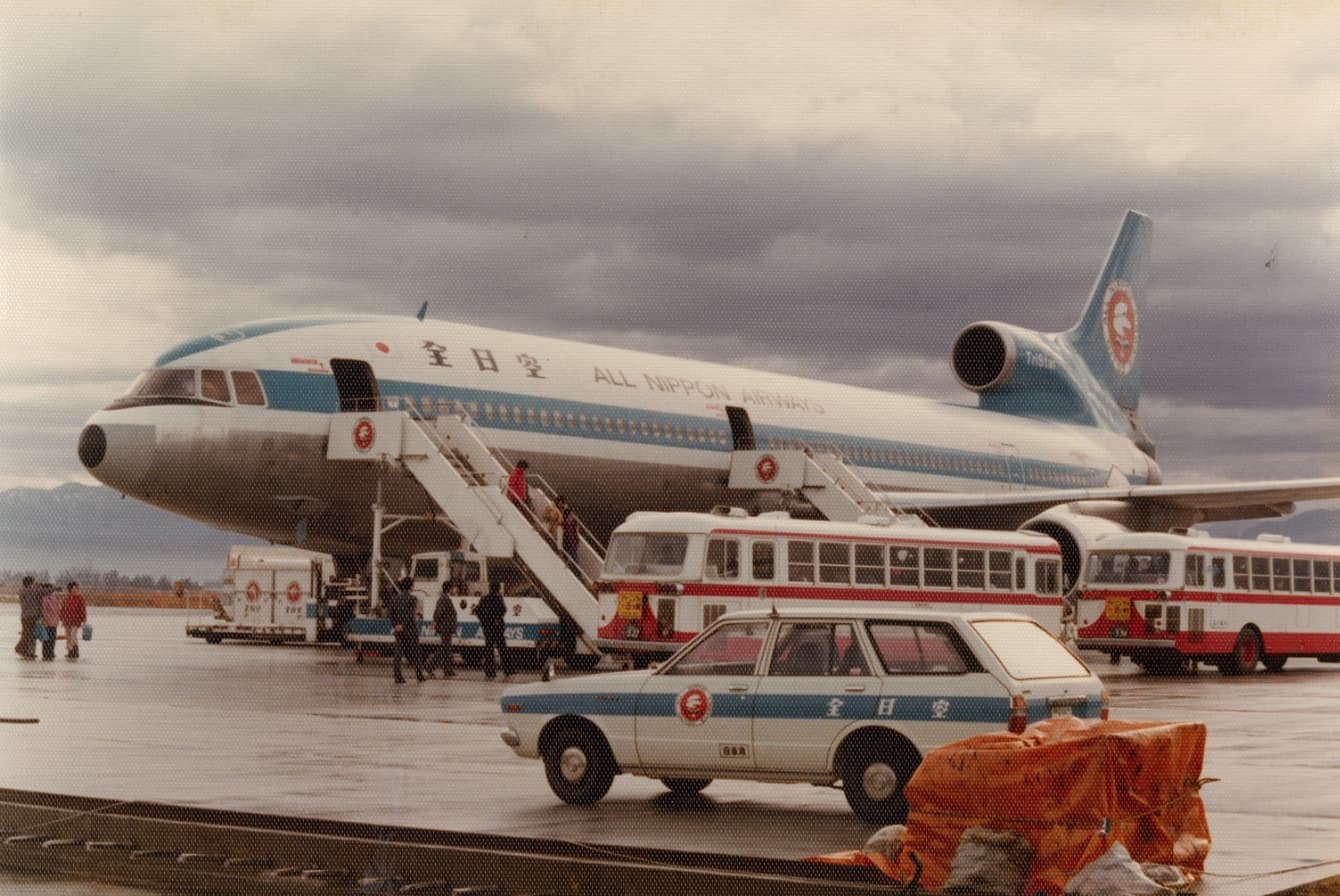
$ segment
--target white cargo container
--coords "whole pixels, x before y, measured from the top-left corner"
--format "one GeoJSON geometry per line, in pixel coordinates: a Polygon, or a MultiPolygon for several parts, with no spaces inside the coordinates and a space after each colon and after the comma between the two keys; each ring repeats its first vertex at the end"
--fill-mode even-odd
{"type": "Polygon", "coordinates": [[[188,625],[187,634],[216,644],[226,639],[265,641],[272,643],[297,642],[341,642],[347,621],[366,607],[367,595],[357,582],[337,578],[335,562],[330,555],[284,546],[234,546],[230,551],[224,575],[224,588],[214,609],[215,617],[210,623],[188,625]]]}

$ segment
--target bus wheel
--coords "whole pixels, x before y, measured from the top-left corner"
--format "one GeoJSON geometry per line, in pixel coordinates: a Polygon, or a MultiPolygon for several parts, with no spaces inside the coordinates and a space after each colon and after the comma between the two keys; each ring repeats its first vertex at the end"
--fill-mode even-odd
{"type": "Polygon", "coordinates": [[[1287,656],[1275,655],[1266,655],[1262,657],[1262,663],[1265,669],[1270,672],[1278,672],[1282,670],[1288,658],[1287,656]]]}
{"type": "Polygon", "coordinates": [[[204,636],[207,644],[218,644],[222,642],[222,636],[216,633],[209,633],[204,636]]]}
{"type": "Polygon", "coordinates": [[[1262,648],[1259,635],[1252,628],[1244,628],[1240,633],[1235,643],[1230,656],[1226,662],[1221,666],[1221,670],[1227,675],[1243,675],[1253,672],[1262,655],[1262,648]]]}

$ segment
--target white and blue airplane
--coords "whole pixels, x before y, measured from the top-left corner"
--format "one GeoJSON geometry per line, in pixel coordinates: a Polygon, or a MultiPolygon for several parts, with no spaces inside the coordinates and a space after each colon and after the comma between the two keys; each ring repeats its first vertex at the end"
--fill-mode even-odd
{"type": "MultiPolygon", "coordinates": [[[[1340,497],[1340,478],[1187,486],[1164,485],[1152,446],[1137,419],[1151,221],[1128,211],[1076,326],[1060,334],[1045,334],[995,321],[966,326],[952,346],[952,365],[960,382],[979,396],[973,407],[735,367],[413,317],[337,316],[263,320],[209,333],[168,349],[123,396],[92,416],[81,433],[77,454],[95,478],[128,496],[219,528],[334,554],[354,565],[368,555],[379,475],[372,465],[327,460],[330,415],[340,411],[407,410],[422,416],[466,413],[492,444],[545,478],[602,538],[632,510],[701,510],[722,503],[750,503],[726,484],[732,449],[808,447],[838,453],[859,477],[894,504],[916,507],[946,525],[1011,528],[1061,504],[1139,528],[1180,528],[1197,522],[1286,514],[1298,500],[1340,497]]],[[[445,524],[421,519],[389,530],[381,548],[390,557],[440,549],[454,537],[445,524]]],[[[383,505],[388,513],[430,515],[437,510],[417,480],[396,469],[382,471],[383,505]]]]}

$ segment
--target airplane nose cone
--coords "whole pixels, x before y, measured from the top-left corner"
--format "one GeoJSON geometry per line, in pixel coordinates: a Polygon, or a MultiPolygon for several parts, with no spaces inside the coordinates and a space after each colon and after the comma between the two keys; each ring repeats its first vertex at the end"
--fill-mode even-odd
{"type": "Polygon", "coordinates": [[[96,469],[103,461],[106,455],[107,441],[105,432],[101,426],[92,424],[85,427],[80,437],[78,447],[78,456],[85,467],[91,471],[96,469]]]}
{"type": "Polygon", "coordinates": [[[151,425],[129,423],[109,422],[105,418],[95,417],[84,428],[80,435],[77,450],[80,461],[99,481],[126,494],[138,495],[147,472],[152,464],[156,445],[156,428],[151,425]]]}

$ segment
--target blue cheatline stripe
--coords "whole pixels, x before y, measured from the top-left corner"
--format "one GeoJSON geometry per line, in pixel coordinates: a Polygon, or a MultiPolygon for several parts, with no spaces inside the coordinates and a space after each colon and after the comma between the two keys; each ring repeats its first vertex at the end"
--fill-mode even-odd
{"type": "MultiPolygon", "coordinates": [[[[905,722],[925,722],[938,721],[1007,725],[1010,713],[1009,697],[917,695],[882,696],[849,694],[844,692],[795,695],[761,695],[713,692],[711,716],[726,718],[748,718],[790,721],[836,719],[905,722]]],[[[516,706],[519,712],[548,715],[674,717],[677,693],[641,694],[615,692],[508,695],[503,706],[516,706]]],[[[1038,719],[1050,716],[1044,699],[1038,719]]],[[[1087,715],[1082,707],[1076,707],[1075,714],[1082,717],[1087,715]]],[[[1030,722],[1035,708],[1030,704],[1030,722]]]]}
{"type": "MultiPolygon", "coordinates": [[[[455,410],[458,403],[468,411],[473,404],[475,424],[486,430],[554,434],[633,445],[652,445],[725,453],[732,451],[728,423],[719,419],[522,395],[512,393],[390,380],[381,382],[384,409],[403,409],[408,397],[415,411],[427,417],[455,410]],[[563,427],[552,425],[555,413],[563,416],[563,427]],[[715,434],[707,440],[697,439],[699,430],[715,434]],[[496,414],[499,407],[507,408],[506,420],[496,414]],[[495,408],[491,416],[483,412],[487,406],[495,408]],[[604,424],[608,418],[614,425],[612,430],[604,424]],[[578,425],[566,423],[570,415],[578,425]]],[[[869,468],[992,482],[1014,481],[1037,487],[1102,487],[1107,482],[1107,470],[1065,464],[1004,457],[998,455],[880,439],[842,436],[818,430],[757,425],[754,430],[759,447],[778,451],[801,443],[845,454],[849,463],[869,468]]],[[[271,409],[333,414],[340,406],[334,376],[282,370],[258,370],[271,409]]]]}

